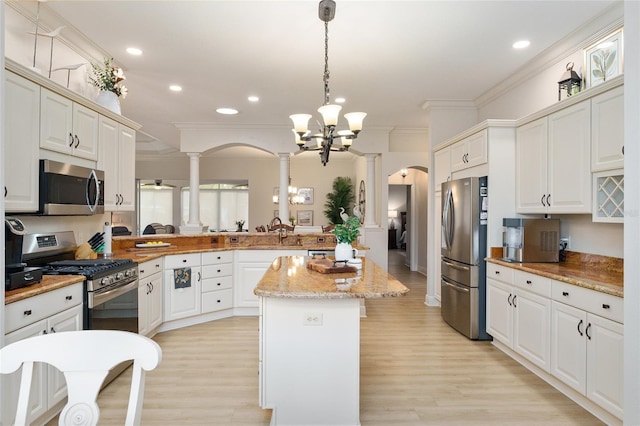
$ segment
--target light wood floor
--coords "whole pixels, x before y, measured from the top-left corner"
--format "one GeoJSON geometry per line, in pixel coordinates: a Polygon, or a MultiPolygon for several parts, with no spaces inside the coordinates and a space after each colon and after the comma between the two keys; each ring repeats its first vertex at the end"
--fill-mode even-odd
{"type": "MultiPolygon", "coordinates": [[[[596,425],[603,424],[597,419],[487,342],[471,342],[441,321],[439,308],[424,306],[426,278],[405,268],[401,251],[390,251],[389,271],[412,290],[405,298],[367,300],[367,318],[361,321],[361,390],[360,417],[362,425],[596,425]]],[[[163,348],[163,360],[159,368],[148,374],[142,421],[147,425],[269,425],[270,411],[258,407],[258,354],[257,317],[231,318],[160,334],[154,338],[163,348]]],[[[100,395],[101,424],[119,425],[123,424],[130,374],[129,370],[108,386],[100,395]]]]}

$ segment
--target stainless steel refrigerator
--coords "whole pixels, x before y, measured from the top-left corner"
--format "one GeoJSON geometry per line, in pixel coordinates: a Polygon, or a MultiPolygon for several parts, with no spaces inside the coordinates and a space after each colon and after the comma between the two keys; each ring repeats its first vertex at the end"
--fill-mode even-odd
{"type": "Polygon", "coordinates": [[[485,320],[486,290],[486,264],[484,260],[487,252],[488,187],[488,180],[486,176],[460,179],[442,183],[442,205],[441,284],[441,315],[446,322],[462,334],[473,340],[487,340],[491,337],[486,333],[485,320]]]}

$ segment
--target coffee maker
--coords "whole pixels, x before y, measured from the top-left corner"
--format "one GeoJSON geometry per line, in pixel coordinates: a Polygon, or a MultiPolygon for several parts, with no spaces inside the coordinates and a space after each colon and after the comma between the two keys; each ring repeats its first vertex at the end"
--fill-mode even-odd
{"type": "Polygon", "coordinates": [[[26,231],[24,225],[19,219],[10,217],[5,217],[5,291],[16,289],[40,282],[42,278],[42,273],[41,268],[33,267],[26,267],[26,263],[22,263],[22,258],[23,242],[26,231]]]}

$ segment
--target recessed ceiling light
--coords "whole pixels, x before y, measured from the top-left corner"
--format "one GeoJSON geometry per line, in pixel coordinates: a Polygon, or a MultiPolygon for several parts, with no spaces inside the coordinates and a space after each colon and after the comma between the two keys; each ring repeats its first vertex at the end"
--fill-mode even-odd
{"type": "Polygon", "coordinates": [[[136,56],[142,55],[142,50],[134,47],[130,47],[126,49],[127,53],[136,56]]]}
{"type": "Polygon", "coordinates": [[[335,103],[340,104],[344,103],[346,100],[346,99],[342,97],[338,97],[334,99],[335,103]]]}
{"type": "Polygon", "coordinates": [[[182,87],[178,85],[170,85],[169,88],[171,91],[178,92],[182,91],[182,87]]]}
{"type": "Polygon", "coordinates": [[[257,96],[249,96],[248,99],[248,101],[253,102],[257,102],[259,101],[259,97],[257,96]]]}
{"type": "Polygon", "coordinates": [[[217,113],[227,115],[233,115],[238,114],[238,110],[234,109],[235,108],[222,107],[221,108],[217,108],[216,111],[217,113]]]}
{"type": "Polygon", "coordinates": [[[527,47],[530,45],[530,41],[528,40],[521,40],[514,43],[513,43],[512,47],[516,49],[522,49],[527,47]]]}

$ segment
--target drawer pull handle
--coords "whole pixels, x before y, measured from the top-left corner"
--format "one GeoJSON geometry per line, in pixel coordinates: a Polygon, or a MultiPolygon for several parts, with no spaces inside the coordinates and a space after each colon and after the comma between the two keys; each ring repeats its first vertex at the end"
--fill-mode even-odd
{"type": "Polygon", "coordinates": [[[508,302],[510,306],[513,306],[511,300],[511,299],[513,295],[511,293],[508,297],[508,302]]]}
{"type": "Polygon", "coordinates": [[[518,295],[514,295],[512,300],[513,304],[513,307],[516,308],[517,308],[516,300],[517,296],[518,295]]]}
{"type": "Polygon", "coordinates": [[[217,256],[217,259],[219,260],[222,258],[219,256],[217,256]]]}
{"type": "Polygon", "coordinates": [[[495,274],[498,275],[500,274],[500,271],[495,271],[495,274]]]}
{"type": "Polygon", "coordinates": [[[569,293],[565,291],[564,292],[563,290],[562,295],[566,297],[567,296],[569,296],[569,293]]]}
{"type": "Polygon", "coordinates": [[[532,281],[530,280],[526,280],[526,283],[530,285],[532,284],[532,281]]]}
{"type": "Polygon", "coordinates": [[[68,301],[69,301],[73,299],[73,296],[69,295],[64,298],[68,301]]]}
{"type": "Polygon", "coordinates": [[[24,316],[30,316],[32,314],[32,310],[27,310],[23,312],[24,316]]]}
{"type": "Polygon", "coordinates": [[[216,284],[219,286],[221,286],[221,283],[219,282],[216,284]]]}
{"type": "Polygon", "coordinates": [[[160,265],[158,264],[155,265],[156,268],[160,268],[160,265]]]}
{"type": "Polygon", "coordinates": [[[221,303],[221,299],[220,301],[218,298],[217,303],[221,303]]]}
{"type": "Polygon", "coordinates": [[[610,309],[610,305],[608,304],[603,304],[602,307],[604,309],[610,309]]]}
{"type": "Polygon", "coordinates": [[[588,339],[591,340],[591,335],[590,337],[589,331],[591,327],[591,323],[589,323],[586,328],[585,333],[588,339]]]}
{"type": "Polygon", "coordinates": [[[144,270],[140,269],[139,273],[142,274],[146,273],[145,272],[144,270]]]}
{"type": "Polygon", "coordinates": [[[219,273],[222,271],[219,269],[216,271],[219,273]]]}
{"type": "Polygon", "coordinates": [[[185,263],[188,261],[185,259],[183,259],[182,262],[185,263]]]}
{"type": "Polygon", "coordinates": [[[581,329],[581,327],[583,324],[583,320],[581,319],[578,324],[577,327],[578,332],[580,336],[583,336],[584,333],[583,332],[581,329]]]}

